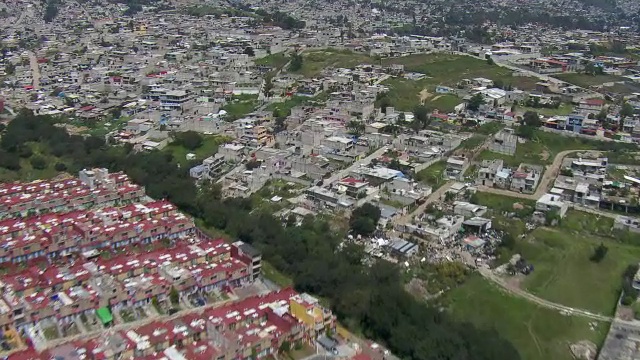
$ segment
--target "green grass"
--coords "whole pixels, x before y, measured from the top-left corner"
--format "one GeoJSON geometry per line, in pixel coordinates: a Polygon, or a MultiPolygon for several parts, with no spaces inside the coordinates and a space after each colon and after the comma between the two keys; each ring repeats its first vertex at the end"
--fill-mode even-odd
{"type": "Polygon", "coordinates": [[[273,267],[269,262],[263,261],[262,264],[262,273],[265,278],[271,281],[277,285],[281,287],[288,287],[293,286],[293,280],[273,267]]]}
{"type": "Polygon", "coordinates": [[[416,174],[416,180],[422,182],[431,186],[433,191],[439,188],[447,182],[443,175],[446,168],[446,161],[438,161],[425,169],[416,174]]]}
{"type": "MultiPolygon", "coordinates": [[[[426,78],[415,81],[402,78],[391,78],[382,83],[390,88],[387,95],[392,105],[399,110],[410,111],[421,102],[420,94],[424,89],[430,94],[424,99],[426,105],[444,112],[450,112],[462,101],[453,95],[446,95],[440,96],[435,93],[435,86],[440,85],[456,86],[462,79],[472,79],[478,77],[484,77],[526,90],[533,90],[538,79],[527,77],[513,77],[511,70],[497,66],[492,66],[481,60],[466,56],[442,54],[422,54],[396,58],[383,59],[383,65],[400,64],[405,65],[405,70],[427,74],[426,78]]],[[[364,62],[371,62],[370,59],[364,62]]]]}
{"type": "Polygon", "coordinates": [[[470,322],[481,328],[494,329],[502,336],[511,342],[518,350],[523,360],[573,360],[568,345],[583,340],[589,340],[598,345],[602,345],[609,326],[600,322],[595,330],[591,330],[589,324],[593,320],[572,316],[565,316],[556,311],[540,307],[523,299],[506,294],[479,276],[472,276],[461,286],[453,290],[445,296],[444,300],[448,305],[449,312],[457,319],[470,322]]]}
{"type": "Polygon", "coordinates": [[[293,96],[289,98],[283,102],[277,103],[272,103],[268,105],[266,109],[270,111],[278,110],[278,116],[287,116],[291,114],[291,111],[295,106],[320,104],[325,102],[328,96],[327,92],[321,92],[320,94],[314,97],[300,96],[293,96]]]}
{"type": "Polygon", "coordinates": [[[501,212],[514,212],[513,204],[518,203],[524,206],[524,207],[532,212],[535,206],[535,201],[490,193],[482,192],[476,192],[472,197],[472,202],[476,204],[485,206],[494,211],[501,212]]]}
{"type": "Polygon", "coordinates": [[[485,123],[477,128],[474,132],[478,134],[488,135],[492,135],[497,133],[504,128],[505,128],[505,124],[497,121],[491,121],[493,122],[489,122],[485,123]]]}
{"type": "Polygon", "coordinates": [[[524,112],[528,111],[532,111],[536,112],[541,115],[549,117],[559,115],[568,115],[573,113],[573,109],[572,105],[563,103],[556,109],[552,108],[541,108],[523,107],[519,107],[517,110],[524,112]]]}
{"type": "Polygon", "coordinates": [[[441,112],[449,113],[454,111],[456,106],[463,102],[456,95],[450,95],[436,95],[431,99],[426,102],[426,106],[437,109],[441,112]]]}
{"type": "Polygon", "coordinates": [[[352,68],[358,65],[368,63],[372,63],[374,60],[367,55],[355,53],[348,50],[330,49],[323,50],[316,50],[303,53],[303,64],[301,69],[295,72],[309,78],[319,75],[323,69],[330,68],[352,68]]]}
{"type": "Polygon", "coordinates": [[[429,76],[429,82],[435,85],[446,85],[453,86],[463,79],[472,79],[478,77],[482,77],[497,81],[501,81],[506,85],[510,85],[525,90],[535,89],[535,84],[538,80],[532,77],[512,77],[512,70],[494,65],[490,65],[485,61],[468,56],[447,54],[420,54],[397,58],[391,58],[382,60],[384,65],[397,64],[401,64],[405,66],[405,70],[423,73],[429,76]]]}
{"type": "Polygon", "coordinates": [[[465,140],[460,144],[459,148],[467,150],[475,149],[479,146],[486,140],[487,136],[482,134],[474,134],[473,136],[465,140]]]}
{"type": "Polygon", "coordinates": [[[290,352],[286,354],[289,359],[294,360],[299,360],[308,358],[316,354],[316,350],[311,346],[306,344],[304,345],[298,349],[292,349],[290,352]]]}
{"type": "Polygon", "coordinates": [[[305,187],[301,184],[290,182],[279,179],[270,180],[258,191],[255,193],[264,199],[268,200],[275,196],[281,197],[285,199],[293,197],[300,194],[299,190],[305,187]]]}
{"type": "Polygon", "coordinates": [[[0,168],[0,182],[25,181],[32,181],[40,179],[50,179],[58,175],[60,173],[55,170],[55,164],[59,162],[64,163],[69,167],[69,162],[50,154],[48,147],[44,144],[40,143],[29,143],[33,153],[31,157],[35,156],[39,156],[45,159],[46,165],[45,169],[34,169],[30,162],[30,158],[20,158],[20,170],[15,171],[4,168],[0,168]]]}
{"type": "Polygon", "coordinates": [[[228,115],[227,116],[232,120],[240,118],[256,110],[259,104],[258,105],[257,95],[243,95],[239,96],[236,96],[229,102],[222,107],[223,110],[227,111],[228,115]]]}
{"type": "Polygon", "coordinates": [[[231,140],[225,136],[213,135],[211,136],[205,136],[202,145],[198,148],[194,150],[190,150],[180,145],[171,143],[164,148],[163,151],[170,152],[176,160],[183,166],[187,164],[186,155],[189,153],[194,153],[198,162],[217,153],[219,146],[231,140]]]}
{"type": "Polygon", "coordinates": [[[119,311],[122,318],[125,323],[129,323],[134,321],[136,320],[132,310],[128,309],[123,309],[119,311]]]}
{"type": "Polygon", "coordinates": [[[48,340],[52,340],[56,339],[60,337],[59,333],[56,327],[57,326],[50,326],[43,329],[42,329],[44,337],[48,340]]]}
{"type": "Polygon", "coordinates": [[[612,218],[596,215],[580,211],[573,210],[569,210],[566,216],[562,220],[560,227],[565,230],[574,234],[584,233],[594,235],[609,237],[614,236],[612,230],[614,222],[612,218]]]}
{"type": "Polygon", "coordinates": [[[282,68],[289,60],[289,57],[283,52],[272,54],[265,57],[255,60],[255,64],[258,65],[267,66],[278,69],[282,68]]]}
{"type": "Polygon", "coordinates": [[[526,278],[523,285],[528,291],[545,299],[565,305],[607,315],[613,314],[620,292],[622,273],[629,264],[637,263],[640,258],[640,247],[622,244],[608,239],[595,237],[586,233],[576,234],[564,229],[546,229],[542,228],[534,231],[526,241],[518,241],[516,250],[535,266],[535,271],[526,278]],[[604,259],[598,263],[591,262],[590,258],[596,247],[602,242],[608,247],[608,251],[604,259]]]}
{"type": "Polygon", "coordinates": [[[572,73],[568,73],[564,74],[558,74],[553,76],[561,80],[578,86],[587,88],[587,87],[600,85],[604,83],[611,82],[625,81],[625,78],[619,76],[611,75],[597,75],[595,76],[586,74],[572,73]]]}
{"type": "Polygon", "coordinates": [[[222,230],[212,227],[206,225],[203,220],[199,218],[195,218],[195,223],[198,229],[202,231],[205,234],[213,239],[222,239],[229,243],[235,241],[234,237],[230,235],[222,230]]]}
{"type": "Polygon", "coordinates": [[[396,109],[402,111],[412,111],[416,106],[421,104],[420,96],[420,92],[425,89],[431,93],[432,92],[431,88],[432,86],[428,80],[424,79],[415,81],[397,77],[393,78],[389,78],[381,83],[389,88],[389,90],[386,95],[392,105],[396,109]]]}

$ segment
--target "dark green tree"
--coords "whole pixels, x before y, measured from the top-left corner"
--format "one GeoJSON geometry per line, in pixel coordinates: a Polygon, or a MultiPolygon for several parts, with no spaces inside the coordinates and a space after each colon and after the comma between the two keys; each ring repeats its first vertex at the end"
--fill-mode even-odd
{"type": "Polygon", "coordinates": [[[475,93],[469,100],[467,104],[467,109],[471,110],[472,111],[478,111],[481,105],[485,103],[484,97],[479,93],[475,93]]]}

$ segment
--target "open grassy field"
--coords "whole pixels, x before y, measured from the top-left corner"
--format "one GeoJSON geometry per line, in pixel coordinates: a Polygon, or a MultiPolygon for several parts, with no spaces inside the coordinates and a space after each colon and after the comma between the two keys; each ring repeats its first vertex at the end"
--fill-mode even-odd
{"type": "Polygon", "coordinates": [[[569,349],[569,344],[588,339],[598,345],[602,343],[608,330],[608,324],[599,324],[593,331],[589,324],[590,320],[584,318],[564,316],[553,310],[540,307],[525,300],[511,296],[500,290],[479,276],[472,276],[461,286],[446,294],[444,300],[450,313],[456,318],[470,322],[481,328],[495,329],[502,336],[513,343],[518,350],[523,360],[569,360],[573,359],[569,349]]]}
{"type": "Polygon", "coordinates": [[[417,180],[431,186],[433,191],[434,191],[443,185],[448,181],[443,178],[444,171],[446,167],[446,161],[438,161],[425,169],[419,172],[416,177],[417,180]]]}
{"type": "MultiPolygon", "coordinates": [[[[525,233],[524,223],[516,219],[508,219],[493,212],[495,228],[509,232],[517,239],[514,249],[500,256],[504,262],[513,254],[518,253],[535,266],[535,271],[523,279],[521,287],[542,298],[568,306],[584,309],[610,316],[613,312],[619,295],[622,273],[629,264],[636,263],[640,257],[640,247],[619,241],[611,231],[613,223],[612,219],[577,211],[571,209],[558,227],[549,228],[543,227],[535,230],[522,239],[518,236],[525,233]],[[608,251],[604,259],[598,263],[589,260],[595,249],[601,243],[608,247],[608,251]]],[[[515,200],[530,207],[529,203],[503,196],[488,194],[477,194],[480,204],[491,206],[500,211],[509,209],[515,200]]]]}
{"type": "Polygon", "coordinates": [[[479,134],[475,134],[471,137],[461,142],[459,148],[467,150],[471,150],[474,149],[483,144],[487,137],[487,135],[481,134],[477,133],[479,134]]]}
{"type": "Polygon", "coordinates": [[[449,112],[462,101],[453,95],[438,96],[434,92],[437,85],[455,86],[461,80],[483,77],[522,89],[527,90],[535,89],[537,79],[529,77],[514,77],[511,70],[494,65],[490,65],[486,62],[478,59],[466,56],[445,54],[422,54],[396,58],[383,59],[383,65],[400,64],[405,65],[405,70],[426,74],[426,78],[416,81],[398,78],[389,79],[385,83],[390,89],[388,96],[394,106],[402,110],[410,110],[423,100],[426,105],[444,112],[449,112]]]}
{"type": "Polygon", "coordinates": [[[293,280],[276,269],[269,263],[263,260],[262,265],[262,272],[265,278],[271,281],[277,285],[281,287],[288,287],[293,285],[293,280]]]}
{"type": "Polygon", "coordinates": [[[573,106],[569,104],[563,103],[556,109],[550,108],[539,108],[521,107],[516,110],[524,112],[528,111],[532,111],[536,112],[540,115],[549,117],[559,115],[570,115],[573,111],[573,106]]]}
{"type": "MultiPolygon", "coordinates": [[[[431,106],[445,112],[451,111],[458,102],[454,96],[438,98],[433,94],[436,85],[443,85],[454,86],[463,79],[472,79],[478,77],[488,78],[524,90],[533,90],[538,79],[530,77],[516,77],[512,76],[513,71],[496,65],[490,65],[485,61],[467,56],[447,54],[420,54],[397,58],[381,59],[382,65],[403,64],[407,71],[425,73],[427,78],[415,81],[399,78],[388,79],[385,83],[390,89],[389,97],[393,106],[400,110],[409,111],[421,102],[421,93],[424,89],[430,95],[422,98],[429,104],[429,99],[433,99],[431,106]]],[[[303,57],[303,66],[297,73],[310,77],[316,76],[324,69],[330,67],[340,67],[351,68],[360,64],[377,64],[381,62],[364,54],[355,53],[347,50],[327,49],[304,52],[303,57]]]]}
{"type": "Polygon", "coordinates": [[[20,158],[20,170],[11,170],[4,168],[0,168],[0,182],[25,181],[31,181],[41,179],[49,179],[54,177],[60,173],[54,169],[57,163],[63,163],[68,166],[71,165],[66,161],[50,154],[52,153],[47,149],[45,144],[37,143],[29,143],[32,153],[31,157],[27,158],[20,158]],[[35,169],[31,164],[30,159],[33,157],[41,157],[45,160],[46,166],[44,169],[35,169]]]}
{"type": "Polygon", "coordinates": [[[501,81],[506,85],[511,85],[523,90],[534,89],[538,79],[530,77],[516,77],[512,76],[512,70],[494,65],[490,65],[485,61],[468,56],[447,54],[420,54],[397,58],[383,59],[383,65],[397,64],[401,64],[405,66],[405,70],[422,73],[426,74],[429,78],[429,83],[436,84],[453,86],[462,79],[471,79],[479,77],[483,77],[496,81],[501,81]]]}
{"type": "Polygon", "coordinates": [[[382,84],[388,87],[389,91],[386,96],[390,101],[390,102],[397,110],[404,111],[412,111],[415,107],[423,102],[420,93],[424,90],[428,91],[431,87],[428,79],[424,79],[415,81],[397,77],[386,79],[382,84]]]}
{"type": "Polygon", "coordinates": [[[454,95],[437,95],[427,100],[425,104],[429,107],[436,109],[444,113],[448,113],[453,112],[455,107],[463,102],[463,100],[454,95]]]}
{"type": "Polygon", "coordinates": [[[259,59],[255,60],[256,65],[268,66],[274,68],[280,69],[289,61],[289,57],[283,52],[271,54],[259,59]]]}
{"type": "Polygon", "coordinates": [[[563,74],[558,74],[553,76],[561,80],[578,86],[587,88],[591,86],[596,86],[604,83],[611,82],[625,81],[625,78],[619,76],[611,75],[594,75],[574,73],[567,73],[563,74]]]}
{"type": "Polygon", "coordinates": [[[444,113],[449,113],[454,111],[455,106],[463,102],[461,99],[454,95],[445,95],[433,94],[435,85],[429,79],[411,80],[397,77],[384,80],[383,84],[390,89],[386,96],[397,110],[406,111],[411,111],[418,105],[423,104],[432,109],[436,109],[444,113]]]}
{"type": "Polygon", "coordinates": [[[518,246],[521,254],[535,266],[535,271],[525,279],[523,286],[530,292],[548,300],[574,307],[581,308],[607,315],[613,314],[620,293],[622,273],[627,266],[638,261],[640,257],[640,248],[628,245],[621,244],[584,234],[573,236],[562,230],[556,231],[552,229],[538,229],[532,233],[526,242],[520,242],[518,246]],[[593,262],[589,259],[595,249],[602,241],[608,248],[607,256],[599,263],[593,262]]]}
{"type": "Polygon", "coordinates": [[[163,150],[164,151],[172,153],[173,157],[182,165],[187,165],[186,155],[189,153],[195,153],[197,161],[200,161],[215,154],[218,150],[219,146],[231,140],[225,136],[219,136],[213,135],[211,136],[205,136],[202,145],[198,148],[194,150],[190,150],[180,145],[172,144],[167,145],[163,150]]]}
{"type": "Polygon", "coordinates": [[[526,199],[524,199],[483,192],[477,192],[473,195],[472,202],[474,203],[485,206],[495,212],[501,213],[502,212],[513,212],[515,203],[521,204],[526,210],[530,210],[532,213],[535,206],[535,201],[526,199]]]}
{"type": "Polygon", "coordinates": [[[239,95],[241,96],[236,96],[229,102],[223,106],[223,110],[227,111],[227,116],[232,120],[240,118],[256,110],[258,106],[258,95],[239,95]]]}
{"type": "Polygon", "coordinates": [[[316,50],[303,53],[303,64],[301,69],[295,72],[303,75],[309,78],[316,76],[325,68],[351,68],[361,64],[369,63],[373,63],[374,59],[366,55],[352,52],[348,50],[330,49],[326,49],[324,50],[316,50]]]}

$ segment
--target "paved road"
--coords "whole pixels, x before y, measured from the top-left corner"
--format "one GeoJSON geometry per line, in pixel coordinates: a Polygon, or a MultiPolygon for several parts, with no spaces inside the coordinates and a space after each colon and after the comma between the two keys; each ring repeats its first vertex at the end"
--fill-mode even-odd
{"type": "Polygon", "coordinates": [[[614,321],[612,317],[594,313],[582,309],[578,309],[555,303],[538,297],[526,291],[509,285],[501,278],[488,269],[478,269],[480,274],[486,279],[491,281],[511,294],[522,298],[546,308],[552,309],[570,315],[586,317],[594,320],[607,322],[614,321]]]}
{"type": "Polygon", "coordinates": [[[40,74],[39,65],[37,59],[35,55],[32,51],[28,51],[28,53],[32,75],[32,85],[36,90],[39,89],[40,83],[40,74]]]}

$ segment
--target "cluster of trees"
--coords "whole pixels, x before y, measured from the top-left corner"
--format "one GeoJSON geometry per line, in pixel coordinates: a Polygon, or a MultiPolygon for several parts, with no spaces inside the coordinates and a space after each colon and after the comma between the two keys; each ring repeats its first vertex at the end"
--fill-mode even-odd
{"type": "Polygon", "coordinates": [[[622,291],[621,304],[627,306],[631,305],[635,303],[638,297],[639,293],[633,286],[633,280],[639,268],[639,264],[630,264],[625,270],[622,277],[622,291]]]}
{"type": "Polygon", "coordinates": [[[522,123],[516,130],[516,134],[521,137],[528,139],[530,139],[534,136],[536,129],[542,125],[542,122],[540,118],[538,113],[534,111],[526,111],[523,117],[522,123]]]}
{"type": "Polygon", "coordinates": [[[288,67],[288,71],[292,71],[293,72],[297,71],[301,69],[303,65],[303,57],[301,54],[295,53],[293,54],[292,54],[290,59],[290,63],[288,67]]]}
{"type": "Polygon", "coordinates": [[[203,136],[199,133],[194,131],[187,131],[183,132],[172,132],[171,134],[174,144],[180,145],[189,150],[195,150],[203,145],[204,140],[203,136]]]}
{"type": "Polygon", "coordinates": [[[485,102],[484,98],[481,93],[476,93],[471,97],[467,103],[467,109],[473,111],[478,111],[481,105],[485,104],[485,102]]]}
{"type": "Polygon", "coordinates": [[[261,16],[263,22],[268,24],[272,24],[286,30],[303,29],[306,25],[305,21],[299,20],[285,13],[278,11],[273,13],[269,13],[263,9],[259,9],[255,11],[256,14],[261,16]]]}
{"type": "Polygon", "coordinates": [[[353,211],[349,221],[350,227],[354,234],[367,236],[373,234],[377,227],[378,222],[381,216],[381,210],[376,206],[366,202],[365,204],[357,208],[353,211]]]}
{"type": "Polygon", "coordinates": [[[54,20],[58,13],[59,0],[47,0],[46,3],[44,14],[44,21],[48,23],[54,20]]]}
{"type": "Polygon", "coordinates": [[[426,106],[422,105],[418,105],[413,109],[413,113],[414,117],[413,121],[409,124],[412,129],[417,133],[419,130],[424,129],[431,123],[431,119],[429,115],[430,111],[426,106]]]}
{"type": "MultiPolygon", "coordinates": [[[[144,153],[132,152],[130,147],[107,147],[102,139],[68,135],[62,128],[55,126],[56,119],[46,116],[34,116],[30,111],[23,111],[7,128],[1,143],[3,153],[18,157],[16,152],[21,143],[36,141],[68,161],[74,170],[90,167],[105,167],[112,171],[125,171],[132,180],[144,186],[151,197],[168,199],[192,216],[202,219],[204,225],[217,228],[260,249],[264,258],[276,268],[292,277],[297,290],[314,293],[326,299],[340,320],[348,326],[360,329],[364,335],[385,344],[400,357],[419,360],[454,359],[520,359],[515,348],[494,331],[481,330],[470,324],[453,320],[447,314],[429,306],[405,292],[402,286],[398,268],[391,263],[379,261],[370,266],[362,264],[363,248],[353,244],[340,247],[345,234],[324,218],[306,217],[299,226],[286,226],[271,214],[254,209],[250,199],[222,199],[219,186],[206,184],[198,191],[189,177],[186,168],[179,168],[170,153],[155,151],[144,153]]],[[[371,205],[366,205],[355,211],[354,222],[378,223],[379,209],[371,205]]]]}

